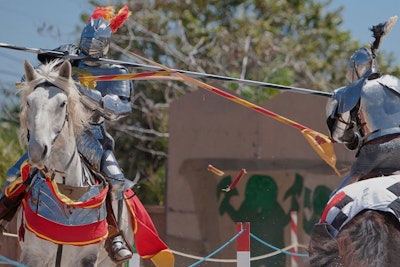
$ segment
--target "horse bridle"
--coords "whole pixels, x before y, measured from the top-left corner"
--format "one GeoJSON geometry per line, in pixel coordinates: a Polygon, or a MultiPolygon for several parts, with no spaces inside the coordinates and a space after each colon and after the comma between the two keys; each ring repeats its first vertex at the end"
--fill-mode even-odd
{"type": "MultiPolygon", "coordinates": [[[[56,136],[53,139],[51,143],[53,145],[64,128],[66,123],[69,121],[69,114],[67,110],[66,113],[64,121],[60,129],[56,132],[56,136]]],[[[58,87],[52,83],[48,81],[45,81],[41,83],[37,84],[33,90],[34,90],[39,87],[47,87],[51,86],[58,87]]],[[[56,170],[49,170],[45,167],[46,168],[42,171],[46,174],[47,174],[51,173],[51,179],[52,177],[53,179],[57,172],[58,173],[62,174],[64,172],[56,170]]],[[[70,167],[69,166],[72,162],[73,158],[75,157],[76,151],[75,151],[68,162],[66,168],[70,167]]],[[[27,139],[29,143],[30,137],[30,133],[28,128],[27,131],[27,139]]]]}

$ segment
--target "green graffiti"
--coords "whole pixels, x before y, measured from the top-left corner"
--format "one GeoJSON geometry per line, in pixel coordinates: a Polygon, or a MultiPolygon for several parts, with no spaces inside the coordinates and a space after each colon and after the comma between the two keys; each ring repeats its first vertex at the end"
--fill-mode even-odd
{"type": "Polygon", "coordinates": [[[299,202],[298,204],[298,199],[301,195],[301,193],[303,189],[303,182],[304,178],[301,175],[297,174],[295,176],[295,180],[293,184],[286,192],[284,196],[284,200],[291,197],[291,206],[290,211],[299,211],[300,207],[299,202]]]}
{"type": "Polygon", "coordinates": [[[304,209],[309,209],[311,212],[311,216],[307,219],[305,212],[303,218],[303,230],[308,234],[310,234],[315,223],[317,223],[329,199],[330,193],[331,195],[331,190],[327,187],[323,185],[318,185],[315,189],[313,193],[309,188],[305,188],[304,205],[304,209]],[[312,198],[310,197],[312,193],[312,198]]]}
{"type": "MultiPolygon", "coordinates": [[[[311,231],[313,226],[318,220],[329,198],[331,191],[328,187],[321,185],[317,186],[314,191],[304,186],[304,177],[296,173],[294,181],[284,193],[282,201],[290,201],[290,208],[287,214],[279,203],[278,196],[278,185],[272,177],[265,175],[253,175],[249,178],[245,187],[244,199],[237,210],[230,204],[230,199],[235,196],[239,196],[238,190],[234,189],[228,192],[223,192],[222,189],[226,188],[232,183],[232,176],[225,176],[219,183],[217,187],[217,198],[220,202],[219,209],[220,216],[226,214],[235,222],[250,222],[252,233],[264,241],[276,247],[281,248],[285,247],[284,240],[284,229],[290,222],[290,211],[300,211],[301,209],[299,202],[300,198],[304,192],[303,210],[307,210],[308,218],[303,211],[303,229],[308,235],[311,231]]],[[[264,266],[285,266],[285,255],[279,254],[272,257],[251,262],[251,266],[261,267],[264,266]]],[[[251,242],[251,253],[252,257],[266,254],[275,251],[252,239],[251,242]]]]}
{"type": "MultiPolygon", "coordinates": [[[[238,194],[238,191],[234,189],[224,195],[219,207],[219,211],[220,215],[227,213],[234,222],[250,222],[252,233],[264,241],[279,248],[284,248],[284,227],[290,223],[290,216],[284,211],[278,201],[278,188],[276,183],[272,177],[263,175],[253,175],[248,180],[246,186],[244,199],[237,211],[230,203],[230,198],[238,194]]],[[[256,261],[252,261],[251,266],[285,266],[285,255],[279,254],[276,256],[256,261]]],[[[257,256],[262,255],[275,251],[252,239],[251,242],[251,256],[257,256]]],[[[291,197],[293,202],[298,208],[298,203],[292,199],[298,197],[298,184],[302,185],[301,177],[299,177],[285,194],[286,197],[291,197]]],[[[228,186],[233,178],[227,175],[220,183],[217,188],[219,190],[228,186]]],[[[216,193],[219,199],[221,197],[220,193],[216,193]]]]}

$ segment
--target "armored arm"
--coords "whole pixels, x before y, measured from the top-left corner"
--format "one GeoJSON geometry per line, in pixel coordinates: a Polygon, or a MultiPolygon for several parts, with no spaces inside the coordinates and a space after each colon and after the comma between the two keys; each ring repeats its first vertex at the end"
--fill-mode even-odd
{"type": "Polygon", "coordinates": [[[338,100],[334,98],[328,100],[327,107],[327,113],[328,117],[327,119],[327,123],[331,136],[336,142],[345,144],[348,149],[353,150],[358,148],[361,143],[362,139],[358,129],[357,125],[352,116],[353,111],[347,111],[343,113],[339,114],[337,111],[337,104],[338,100]]]}
{"type": "MultiPolygon", "coordinates": [[[[81,85],[78,86],[82,95],[81,101],[91,110],[95,111],[102,117],[108,120],[116,120],[131,113],[132,107],[130,100],[134,90],[132,81],[128,80],[124,80],[120,81],[116,80],[110,81],[100,81],[96,82],[95,89],[88,89],[81,85]]],[[[83,69],[94,75],[115,75],[128,73],[128,70],[124,67],[115,65],[109,66],[89,67],[91,66],[82,65],[83,69]]]]}
{"type": "Polygon", "coordinates": [[[129,98],[122,96],[115,95],[109,94],[102,96],[101,92],[95,89],[89,89],[80,84],[78,84],[79,91],[81,92],[81,102],[90,110],[98,112],[100,115],[109,120],[116,120],[127,115],[131,113],[132,105],[129,98]]]}
{"type": "Polygon", "coordinates": [[[128,99],[115,95],[107,95],[103,97],[103,111],[102,115],[106,118],[110,120],[118,120],[118,119],[127,115],[132,112],[131,111],[132,107],[131,103],[128,99]]]}
{"type": "MultiPolygon", "coordinates": [[[[47,52],[39,53],[37,56],[38,60],[43,64],[45,64],[53,60],[61,58],[60,54],[56,55],[55,56],[54,52],[59,52],[63,54],[68,59],[69,54],[70,55],[76,55],[76,57],[79,53],[79,49],[76,45],[72,44],[66,44],[58,47],[52,50],[47,52]]],[[[76,66],[79,62],[74,60],[69,59],[69,60],[73,66],[76,66]]]]}

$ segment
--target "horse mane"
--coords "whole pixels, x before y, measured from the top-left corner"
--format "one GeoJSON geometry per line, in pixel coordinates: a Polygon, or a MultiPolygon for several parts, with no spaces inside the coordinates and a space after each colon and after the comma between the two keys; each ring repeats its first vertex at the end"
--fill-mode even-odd
{"type": "Polygon", "coordinates": [[[23,144],[27,143],[28,132],[27,125],[27,104],[26,99],[28,95],[34,91],[37,86],[45,82],[48,82],[59,88],[65,92],[68,98],[67,109],[69,116],[69,124],[73,126],[75,138],[83,131],[88,128],[89,124],[90,113],[89,113],[80,100],[80,94],[75,81],[70,77],[67,79],[63,77],[59,76],[58,69],[62,62],[59,58],[46,64],[41,65],[35,69],[36,73],[36,78],[31,81],[23,81],[18,92],[20,95],[20,127],[19,134],[20,140],[23,144]]]}
{"type": "Polygon", "coordinates": [[[315,266],[336,267],[340,266],[353,267],[360,267],[358,266],[369,267],[379,266],[384,267],[397,266],[400,261],[400,254],[397,250],[400,246],[400,227],[398,219],[392,213],[370,210],[364,210],[357,215],[347,224],[341,230],[336,238],[319,233],[315,233],[311,240],[309,249],[310,255],[310,265],[315,266]]]}

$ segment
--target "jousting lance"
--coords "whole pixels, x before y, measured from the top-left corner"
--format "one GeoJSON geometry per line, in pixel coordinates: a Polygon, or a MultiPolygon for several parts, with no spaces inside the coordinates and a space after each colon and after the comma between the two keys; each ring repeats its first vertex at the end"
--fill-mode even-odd
{"type": "Polygon", "coordinates": [[[289,119],[279,115],[262,107],[224,91],[215,87],[202,82],[167,67],[163,65],[141,56],[132,52],[127,52],[130,54],[144,61],[154,65],[181,78],[185,81],[211,92],[216,94],[241,105],[256,111],[267,116],[300,130],[303,135],[316,152],[328,165],[332,167],[339,176],[341,175],[339,171],[336,167],[336,157],[333,146],[333,140],[323,134],[309,128],[289,119]]]}
{"type": "MultiPolygon", "coordinates": [[[[247,172],[246,169],[242,169],[238,174],[234,180],[227,188],[221,190],[227,192],[228,192],[235,188],[236,186],[242,178],[247,172]]],[[[207,169],[215,174],[219,176],[223,176],[224,174],[224,172],[211,165],[208,165],[207,169]]]]}
{"type": "Polygon", "coordinates": [[[231,184],[226,188],[221,190],[224,190],[222,191],[228,192],[235,188],[239,181],[242,179],[243,175],[247,173],[246,169],[242,169],[231,184]]]}
{"type": "Polygon", "coordinates": [[[255,81],[201,73],[172,69],[131,52],[129,54],[153,65],[153,66],[128,62],[102,58],[94,58],[86,56],[75,55],[57,51],[42,49],[22,47],[3,43],[0,43],[0,47],[40,54],[45,53],[52,56],[66,59],[77,60],[96,61],[111,64],[118,64],[127,66],[145,68],[159,71],[159,73],[154,73],[148,76],[154,76],[155,79],[158,76],[163,76],[167,73],[161,73],[163,70],[169,74],[175,75],[183,80],[244,106],[300,130],[303,135],[319,156],[330,166],[331,166],[338,175],[340,174],[336,167],[336,156],[333,147],[333,141],[328,137],[318,132],[289,119],[279,115],[262,107],[245,100],[212,86],[197,80],[191,77],[197,77],[223,80],[228,81],[234,81],[249,85],[260,86],[283,90],[289,90],[300,93],[320,95],[322,96],[331,97],[332,93],[288,86],[279,85],[255,81]]]}
{"type": "MultiPolygon", "coordinates": [[[[298,93],[309,94],[327,97],[331,97],[333,93],[328,92],[309,89],[290,86],[280,85],[271,83],[231,77],[197,72],[183,70],[177,69],[170,69],[175,72],[185,74],[191,77],[209,79],[218,80],[228,82],[234,82],[248,85],[273,89],[291,91],[298,93]]],[[[0,48],[4,48],[27,52],[39,54],[44,54],[55,57],[60,58],[72,60],[79,60],[92,61],[109,64],[116,64],[123,65],[129,67],[143,68],[149,70],[160,71],[164,69],[156,66],[137,63],[124,61],[116,60],[105,58],[96,58],[88,56],[71,54],[64,52],[46,49],[24,47],[3,43],[0,42],[0,48]]]]}
{"type": "Polygon", "coordinates": [[[93,82],[100,81],[132,79],[130,80],[145,79],[150,80],[156,78],[160,78],[185,81],[216,94],[241,105],[254,110],[262,114],[275,119],[288,125],[300,130],[303,135],[320,157],[333,168],[338,175],[340,175],[340,173],[335,166],[336,164],[336,157],[334,152],[333,143],[331,139],[324,135],[298,123],[289,119],[279,115],[262,107],[240,98],[234,95],[185,75],[167,67],[140,56],[133,53],[131,54],[143,60],[160,67],[164,71],[135,73],[119,75],[87,76],[81,76],[77,78],[83,85],[88,86],[93,85],[93,82]],[[171,74],[177,76],[167,76],[171,74]]]}

